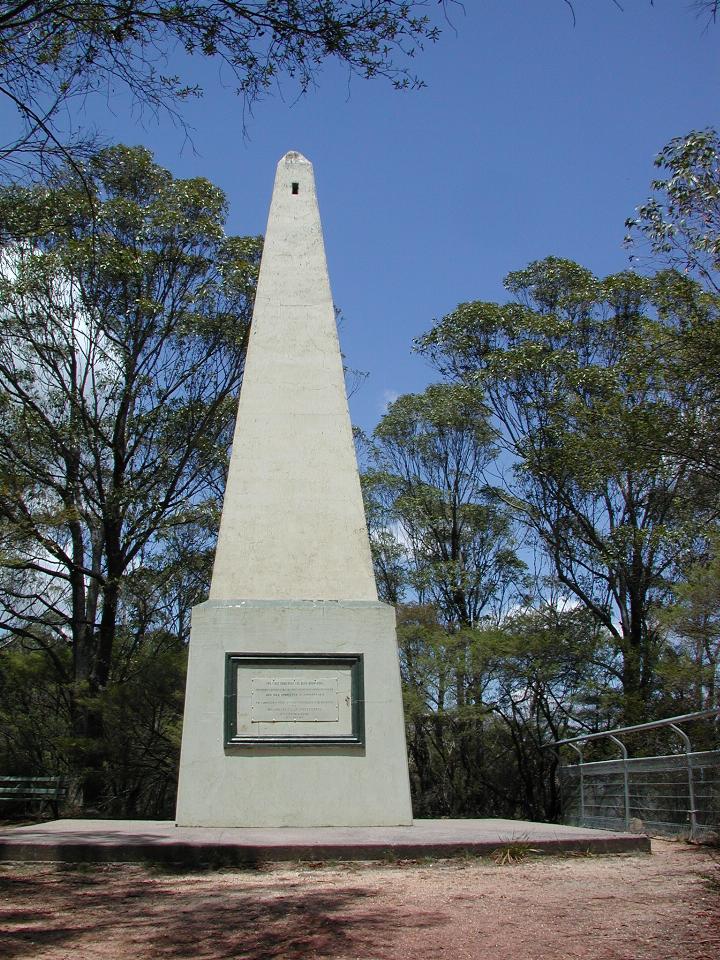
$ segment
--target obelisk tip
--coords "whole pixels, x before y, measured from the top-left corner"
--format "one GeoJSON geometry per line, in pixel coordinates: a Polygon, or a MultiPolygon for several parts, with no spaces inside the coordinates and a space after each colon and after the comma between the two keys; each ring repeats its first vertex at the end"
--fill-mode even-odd
{"type": "Polygon", "coordinates": [[[298,151],[289,151],[279,160],[279,165],[298,164],[304,164],[311,166],[311,162],[298,151]]]}

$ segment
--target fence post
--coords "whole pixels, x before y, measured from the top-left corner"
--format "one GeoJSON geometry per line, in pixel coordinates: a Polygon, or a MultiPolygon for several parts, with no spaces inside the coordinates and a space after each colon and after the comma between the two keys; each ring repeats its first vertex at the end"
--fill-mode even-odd
{"type": "Polygon", "coordinates": [[[630,824],[630,803],[629,786],[628,755],[627,750],[624,744],[615,735],[608,733],[607,736],[621,748],[623,756],[623,781],[624,787],[625,829],[629,832],[630,824]]]}
{"type": "Polygon", "coordinates": [[[697,831],[697,812],[695,804],[694,783],[691,752],[692,748],[690,740],[686,733],[674,723],[670,723],[669,727],[682,738],[684,744],[688,779],[688,792],[690,831],[690,841],[695,840],[697,831]]]}

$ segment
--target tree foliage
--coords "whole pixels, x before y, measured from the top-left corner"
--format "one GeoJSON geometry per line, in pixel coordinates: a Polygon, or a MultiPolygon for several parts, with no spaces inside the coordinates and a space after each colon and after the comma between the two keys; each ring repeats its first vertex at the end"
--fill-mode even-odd
{"type": "MultiPolygon", "coordinates": [[[[654,162],[663,175],[652,182],[653,194],[626,223],[629,231],[626,240],[634,262],[639,266],[649,261],[677,271],[671,304],[680,306],[678,328],[666,325],[662,347],[668,377],[675,395],[686,394],[685,417],[656,441],[671,456],[688,450],[713,490],[720,480],[720,440],[715,413],[720,402],[720,198],[720,140],[715,129],[706,129],[673,139],[662,150],[654,162]]],[[[665,306],[661,300],[657,307],[662,313],[665,306]]]]}
{"type": "Polygon", "coordinates": [[[651,253],[663,263],[692,276],[714,294],[720,294],[720,140],[716,131],[710,128],[703,131],[694,131],[670,141],[654,160],[662,175],[652,181],[653,195],[639,207],[636,216],[625,221],[629,231],[626,242],[632,251],[641,247],[641,240],[648,244],[651,253]]]}
{"type": "Polygon", "coordinates": [[[662,614],[662,622],[675,641],[666,652],[661,667],[666,704],[665,713],[672,714],[710,709],[718,705],[720,688],[720,537],[716,532],[707,538],[705,556],[694,556],[672,585],[672,599],[662,614]]]}
{"type": "Polygon", "coordinates": [[[338,60],[359,77],[386,77],[399,88],[418,84],[407,63],[424,43],[436,40],[438,31],[423,2],[391,0],[315,0],[299,3],[294,0],[263,0],[237,3],[230,0],[59,0],[47,3],[6,0],[0,3],[0,93],[18,109],[21,130],[0,151],[0,160],[18,166],[88,147],[81,130],[65,131],[65,108],[93,93],[109,96],[123,87],[141,108],[172,111],[183,98],[201,93],[200,89],[180,76],[162,72],[169,55],[180,51],[187,56],[212,58],[229,71],[245,104],[252,104],[286,74],[304,91],[315,81],[324,60],[338,60]]]}
{"type": "MultiPolygon", "coordinates": [[[[647,277],[628,272],[601,279],[572,261],[549,258],[507,276],[508,303],[463,303],[419,342],[446,381],[395,400],[364,447],[368,467],[363,480],[380,596],[398,605],[398,633],[415,814],[423,816],[494,816],[558,819],[563,805],[551,740],[719,704],[718,549],[718,305],[712,269],[712,190],[695,195],[698,231],[680,249],[675,239],[690,236],[675,185],[657,181],[656,203],[634,228],[653,244],[663,270],[647,277]]],[[[86,802],[118,815],[172,815],[189,613],[207,590],[235,389],[241,374],[258,251],[258,240],[224,236],[222,194],[205,181],[176,181],[143,150],[120,148],[98,154],[83,172],[70,169],[41,188],[0,192],[3,270],[0,282],[2,421],[0,428],[0,767],[19,774],[70,771],[81,776],[86,802]]],[[[693,135],[663,153],[691,189],[702,169],[718,170],[693,135]]],[[[653,732],[647,740],[667,751],[676,748],[653,732]]],[[[602,745],[587,752],[603,760],[602,745]]]]}
{"type": "Polygon", "coordinates": [[[142,148],[115,147],[96,154],[79,177],[72,169],[45,187],[7,189],[0,193],[0,231],[5,239],[0,284],[2,423],[0,430],[0,517],[1,625],[6,634],[45,652],[70,696],[71,725],[77,737],[91,743],[102,736],[98,699],[113,680],[124,680],[147,634],[168,636],[172,611],[158,612],[158,600],[172,593],[178,622],[174,637],[185,637],[188,610],[196,595],[188,579],[203,583],[205,566],[217,520],[217,496],[223,485],[237,389],[242,372],[259,251],[258,240],[224,235],[225,202],[221,191],[205,180],[176,180],[142,148]]]}
{"type": "Polygon", "coordinates": [[[505,284],[516,299],[504,305],[478,302],[461,305],[419,341],[419,349],[453,380],[481,388],[496,423],[497,440],[514,460],[514,481],[504,496],[540,544],[554,576],[597,620],[615,640],[622,659],[621,676],[626,698],[625,720],[644,716],[654,691],[661,638],[653,615],[654,606],[666,595],[672,571],[698,534],[698,523],[716,516],[716,504],[706,503],[703,510],[688,494],[693,482],[694,461],[679,450],[670,458],[657,438],[677,429],[686,417],[698,414],[687,391],[677,392],[663,360],[667,333],[680,331],[685,316],[687,284],[671,274],[648,279],[627,273],[599,280],[573,262],[550,258],[509,275],[505,284]]]}
{"type": "Polygon", "coordinates": [[[452,628],[476,623],[488,615],[497,615],[511,592],[511,584],[521,579],[523,567],[516,555],[511,522],[506,508],[491,492],[485,475],[497,456],[480,393],[472,388],[445,384],[428,387],[424,393],[401,396],[390,407],[373,434],[370,450],[371,471],[364,478],[371,519],[371,532],[381,583],[388,583],[389,558],[394,558],[396,574],[419,595],[421,602],[432,602],[452,628]]]}
{"type": "MultiPolygon", "coordinates": [[[[404,608],[399,623],[413,789],[424,815],[494,815],[556,818],[563,800],[555,791],[554,761],[544,745],[565,735],[718,706],[718,427],[719,418],[718,179],[720,144],[714,130],[673,140],[657,159],[667,178],[653,182],[654,195],[629,224],[636,248],[645,242],[660,272],[646,277],[631,272],[600,279],[572,261],[549,258],[507,276],[508,303],[464,303],[420,339],[418,347],[446,377],[445,389],[472,391],[476,406],[464,412],[499,453],[500,470],[493,488],[482,465],[476,464],[476,485],[507,507],[527,532],[544,576],[525,609],[508,611],[494,624],[449,629],[440,608],[404,608]]],[[[634,750],[673,750],[678,746],[652,734],[634,750]]],[[[412,436],[399,434],[403,464],[411,462],[412,436]]]]}
{"type": "Polygon", "coordinates": [[[450,633],[431,606],[410,605],[399,608],[398,629],[415,816],[520,817],[546,821],[560,818],[562,803],[555,777],[556,757],[545,745],[581,729],[592,731],[605,720],[613,676],[607,665],[613,659],[611,640],[586,612],[578,609],[561,612],[550,604],[507,617],[500,623],[450,633]]]}

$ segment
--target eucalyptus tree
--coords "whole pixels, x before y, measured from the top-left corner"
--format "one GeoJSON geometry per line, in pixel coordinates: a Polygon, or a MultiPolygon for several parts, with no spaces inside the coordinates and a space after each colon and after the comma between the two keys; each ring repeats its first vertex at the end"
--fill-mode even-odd
{"type": "Polygon", "coordinates": [[[398,610],[398,629],[414,810],[424,816],[492,816],[556,820],[562,811],[556,776],[557,756],[546,748],[551,741],[583,731],[602,730],[616,713],[618,686],[612,639],[590,614],[580,606],[561,610],[555,603],[540,604],[510,613],[501,621],[450,634],[438,611],[429,605],[404,605],[398,610]],[[474,695],[457,704],[455,681],[458,671],[472,669],[474,695]]]}
{"type": "Polygon", "coordinates": [[[427,813],[466,814],[480,810],[485,758],[485,722],[488,712],[484,697],[488,679],[479,637],[481,625],[496,621],[521,592],[524,566],[517,555],[512,521],[508,511],[490,489],[486,475],[493,470],[497,454],[480,393],[471,387],[442,384],[428,387],[423,393],[400,396],[390,407],[372,435],[369,457],[372,468],[364,477],[378,580],[387,592],[414,596],[419,602],[401,607],[399,635],[416,806],[427,813]]]}
{"type": "MultiPolygon", "coordinates": [[[[683,398],[684,415],[657,439],[657,445],[668,458],[686,457],[692,460],[694,496],[698,503],[718,504],[720,497],[720,242],[720,137],[715,129],[695,130],[667,142],[654,161],[659,174],[651,183],[652,193],[627,222],[626,242],[633,261],[640,269],[648,265],[670,267],[676,271],[674,303],[682,302],[681,324],[666,326],[663,350],[667,375],[675,395],[683,398]]],[[[708,526],[676,571],[672,602],[661,620],[674,641],[662,664],[668,712],[679,712],[716,705],[718,684],[717,608],[720,589],[718,558],[718,523],[708,526]]],[[[700,7],[717,14],[717,4],[703,3],[700,7]]]]}
{"type": "Polygon", "coordinates": [[[672,139],[654,159],[659,175],[651,182],[652,194],[626,223],[628,230],[626,241],[633,262],[640,268],[650,265],[676,270],[672,303],[682,304],[681,323],[678,328],[669,325],[664,332],[667,369],[675,394],[685,393],[692,402],[686,403],[687,416],[659,441],[664,444],[669,454],[690,453],[709,485],[705,495],[716,495],[720,481],[720,436],[717,413],[720,402],[720,139],[715,129],[709,128],[672,139]]]}
{"type": "Polygon", "coordinates": [[[694,556],[673,585],[672,601],[663,612],[662,621],[675,641],[667,652],[661,667],[664,679],[664,692],[667,714],[709,709],[720,706],[720,537],[714,532],[705,539],[706,552],[694,556]]]}
{"type": "Polygon", "coordinates": [[[631,251],[633,260],[641,262],[646,249],[658,261],[700,281],[704,288],[715,294],[720,294],[720,139],[714,129],[709,128],[674,138],[665,145],[655,159],[658,175],[651,183],[652,195],[637,208],[636,215],[625,222],[628,232],[626,243],[631,251]]]}
{"type": "Polygon", "coordinates": [[[374,516],[381,501],[385,503],[383,532],[404,550],[407,581],[423,602],[434,603],[452,629],[474,625],[487,615],[498,616],[524,569],[519,561],[509,512],[492,491],[487,477],[498,455],[480,392],[471,387],[441,384],[428,387],[422,394],[403,395],[392,404],[373,433],[370,458],[372,467],[366,478],[366,488],[375,494],[370,506],[374,516]]]}
{"type": "Polygon", "coordinates": [[[497,441],[515,461],[512,487],[501,494],[537,539],[553,575],[612,636],[620,656],[625,720],[645,715],[657,687],[657,665],[664,639],[655,619],[655,606],[667,595],[668,581],[705,522],[715,516],[715,505],[692,498],[693,458],[678,448],[671,457],[659,439],[678,430],[684,418],[696,416],[692,395],[675,389],[665,350],[668,332],[681,330],[688,298],[676,295],[680,281],[674,273],[646,279],[629,273],[599,279],[573,262],[549,258],[509,275],[505,284],[515,299],[505,304],[478,302],[462,304],[418,341],[418,347],[452,380],[479,390],[492,413],[497,441]]]}
{"type": "Polygon", "coordinates": [[[482,642],[490,680],[485,698],[494,718],[492,748],[488,772],[508,815],[556,822],[562,814],[562,802],[557,775],[557,753],[547,747],[552,742],[578,733],[604,729],[617,715],[618,684],[612,638],[590,613],[580,605],[564,609],[552,602],[541,603],[506,618],[499,628],[487,632],[482,642]]]}
{"type": "Polygon", "coordinates": [[[120,624],[136,601],[128,592],[172,541],[198,539],[201,553],[212,537],[231,435],[235,398],[241,378],[259,255],[259,240],[225,235],[226,202],[221,191],[204,179],[176,180],[142,148],[114,147],[97,153],[79,174],[72,168],[44,185],[0,191],[0,230],[3,240],[0,286],[0,383],[3,415],[0,430],[0,571],[0,629],[42,650],[66,685],[76,736],[96,741],[101,734],[98,712],[88,705],[111,683],[120,624]]]}

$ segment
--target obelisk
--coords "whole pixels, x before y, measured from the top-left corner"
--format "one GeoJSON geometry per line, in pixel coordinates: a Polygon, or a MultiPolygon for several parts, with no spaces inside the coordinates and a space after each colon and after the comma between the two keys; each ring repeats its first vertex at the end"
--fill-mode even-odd
{"type": "Polygon", "coordinates": [[[289,152],[278,165],[266,233],[209,599],[193,609],[176,820],[183,826],[358,826],[410,824],[412,817],[393,609],[377,598],[348,409],[312,165],[299,153],[289,152]]]}

